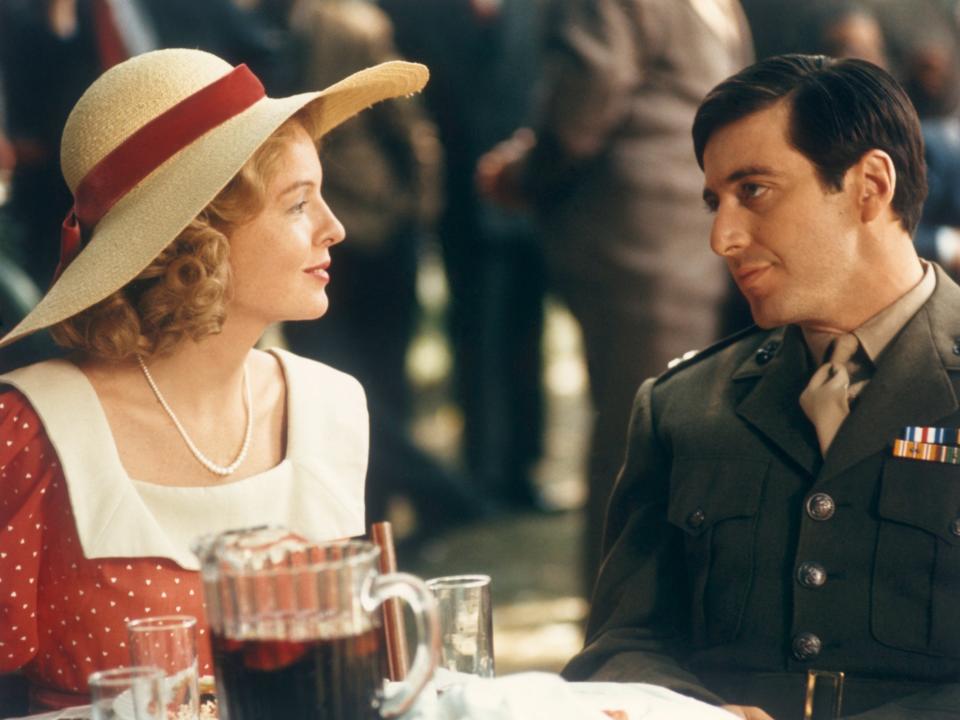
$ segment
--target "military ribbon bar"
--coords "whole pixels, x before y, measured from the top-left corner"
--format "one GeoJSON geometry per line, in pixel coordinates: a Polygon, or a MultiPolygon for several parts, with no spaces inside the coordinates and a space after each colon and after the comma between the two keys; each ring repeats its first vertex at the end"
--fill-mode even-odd
{"type": "Polygon", "coordinates": [[[902,439],[895,439],[893,449],[893,456],[897,457],[951,464],[960,464],[960,447],[945,445],[911,441],[902,439]]]}
{"type": "Polygon", "coordinates": [[[960,428],[948,428],[909,426],[903,429],[901,436],[903,440],[921,443],[930,443],[960,446],[960,428]]]}

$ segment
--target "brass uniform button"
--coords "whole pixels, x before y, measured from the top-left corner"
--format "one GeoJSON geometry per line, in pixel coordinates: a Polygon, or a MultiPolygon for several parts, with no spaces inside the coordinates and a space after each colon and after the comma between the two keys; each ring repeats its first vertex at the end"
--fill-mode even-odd
{"type": "Polygon", "coordinates": [[[807,499],[806,504],[806,513],[813,519],[817,521],[826,521],[834,516],[836,508],[836,503],[830,495],[820,492],[814,494],[807,499]]]}
{"type": "Polygon", "coordinates": [[[801,563],[797,570],[797,578],[800,584],[807,588],[818,588],[823,586],[827,580],[827,573],[823,565],[819,563],[811,561],[806,561],[801,563]]]}
{"type": "Polygon", "coordinates": [[[800,661],[809,661],[818,657],[822,649],[822,640],[816,635],[809,632],[803,632],[796,635],[793,640],[792,647],[793,654],[796,659],[800,661]]]}

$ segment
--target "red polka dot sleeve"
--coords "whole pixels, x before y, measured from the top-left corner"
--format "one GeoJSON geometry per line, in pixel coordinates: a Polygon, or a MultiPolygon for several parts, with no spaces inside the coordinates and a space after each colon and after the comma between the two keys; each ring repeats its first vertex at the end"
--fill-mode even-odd
{"type": "Polygon", "coordinates": [[[44,498],[57,464],[50,460],[56,457],[32,408],[18,391],[0,390],[0,671],[10,671],[23,666],[36,654],[38,646],[37,599],[37,581],[42,555],[42,539],[44,498]]]}

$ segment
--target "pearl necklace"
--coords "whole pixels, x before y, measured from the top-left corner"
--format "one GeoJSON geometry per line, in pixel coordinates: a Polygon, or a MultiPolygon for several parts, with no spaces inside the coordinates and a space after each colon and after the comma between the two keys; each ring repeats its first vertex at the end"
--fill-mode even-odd
{"type": "Polygon", "coordinates": [[[252,402],[247,375],[246,366],[244,366],[243,382],[245,398],[245,408],[247,415],[246,428],[243,443],[238,455],[232,463],[225,466],[215,463],[200,451],[187,433],[185,429],[163,396],[139,353],[137,359],[140,367],[150,387],[160,404],[172,421],[188,448],[197,460],[212,473],[221,476],[228,476],[238,469],[247,456],[252,436],[253,414],[252,402]]]}

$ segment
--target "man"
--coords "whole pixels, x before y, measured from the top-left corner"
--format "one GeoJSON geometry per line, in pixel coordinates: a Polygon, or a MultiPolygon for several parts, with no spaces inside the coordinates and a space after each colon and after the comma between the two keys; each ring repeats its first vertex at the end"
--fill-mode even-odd
{"type": "Polygon", "coordinates": [[[711,248],[724,258],[758,325],[641,386],[635,403],[627,457],[609,507],[604,560],[589,621],[587,646],[565,669],[566,677],[654,682],[723,706],[739,717],[784,720],[855,715],[859,720],[956,718],[960,712],[960,473],[957,429],[960,425],[960,289],[940,269],[920,262],[911,242],[926,191],[920,123],[905,93],[886,72],[864,61],[783,55],[745,69],[710,92],[698,110],[693,131],[697,158],[705,174],[704,199],[714,215],[711,248]],[[894,441],[912,426],[948,428],[943,437],[919,444],[894,441]]]}

